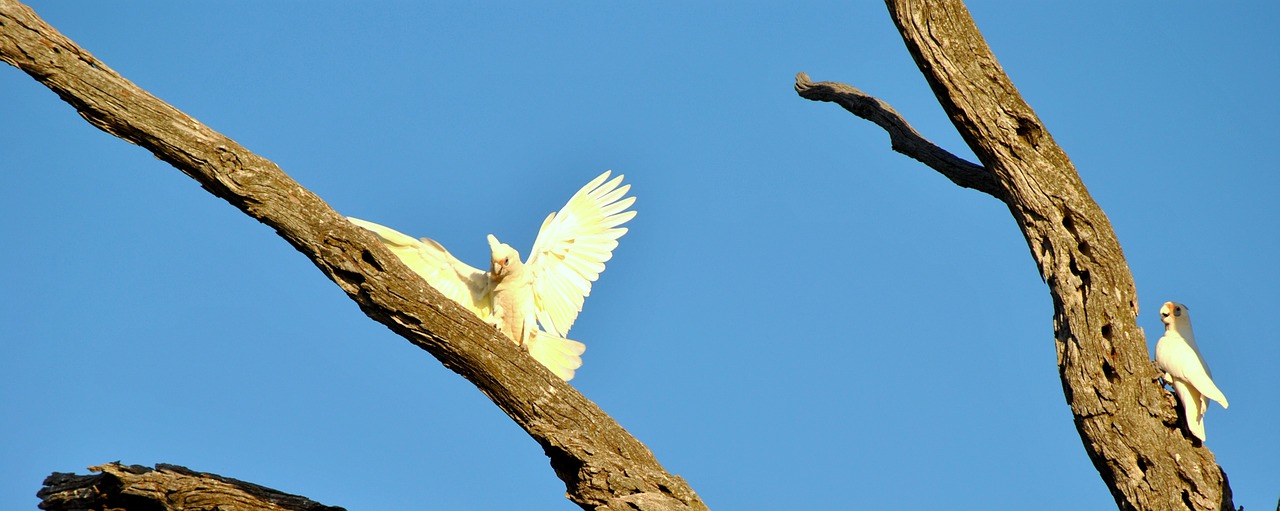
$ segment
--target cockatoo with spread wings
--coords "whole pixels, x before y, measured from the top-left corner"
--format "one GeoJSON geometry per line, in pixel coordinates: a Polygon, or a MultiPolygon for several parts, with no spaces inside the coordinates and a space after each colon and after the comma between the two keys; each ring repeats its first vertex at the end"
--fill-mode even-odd
{"type": "Polygon", "coordinates": [[[551,213],[542,224],[528,259],[522,262],[519,253],[490,234],[491,261],[487,271],[472,267],[455,258],[440,244],[428,238],[415,239],[387,227],[354,218],[350,221],[375,233],[392,252],[433,287],[495,326],[556,375],[567,381],[581,365],[585,344],[565,338],[581,310],[584,301],[626,229],[620,226],[634,217],[636,212],[628,209],[636,199],[625,196],[631,185],[621,185],[622,175],[609,179],[610,171],[606,171],[579,190],[560,211],[551,213]]]}
{"type": "Polygon", "coordinates": [[[1186,306],[1175,302],[1167,302],[1160,308],[1160,315],[1167,329],[1157,343],[1155,360],[1165,382],[1171,384],[1181,404],[1190,432],[1204,442],[1205,436],[1203,419],[1210,399],[1218,402],[1226,409],[1229,402],[1212,380],[1211,374],[1198,349],[1192,328],[1189,312],[1186,306]]]}

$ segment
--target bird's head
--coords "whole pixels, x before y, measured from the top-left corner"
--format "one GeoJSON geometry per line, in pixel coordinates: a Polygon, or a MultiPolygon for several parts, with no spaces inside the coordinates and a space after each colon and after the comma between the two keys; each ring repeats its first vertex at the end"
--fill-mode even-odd
{"type": "Polygon", "coordinates": [[[1189,310],[1185,305],[1175,302],[1167,302],[1162,305],[1160,312],[1161,319],[1167,328],[1180,329],[1186,330],[1182,326],[1190,326],[1190,321],[1189,310]]]}
{"type": "Polygon", "coordinates": [[[514,273],[518,272],[522,269],[522,265],[519,254],[516,250],[506,244],[499,242],[496,237],[490,234],[488,240],[491,250],[491,256],[490,279],[494,281],[500,281],[514,273]]]}

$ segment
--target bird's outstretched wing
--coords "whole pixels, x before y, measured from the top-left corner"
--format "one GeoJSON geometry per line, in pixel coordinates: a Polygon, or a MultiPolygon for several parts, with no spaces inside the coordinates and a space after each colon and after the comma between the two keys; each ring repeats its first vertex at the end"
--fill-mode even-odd
{"type": "Polygon", "coordinates": [[[442,245],[428,238],[416,239],[385,226],[354,218],[348,217],[349,222],[376,233],[386,247],[429,284],[450,299],[470,310],[482,318],[487,318],[491,310],[490,282],[486,272],[467,265],[450,254],[442,245]]]}
{"type": "Polygon", "coordinates": [[[534,290],[538,311],[538,319],[543,329],[554,336],[564,337],[581,311],[584,300],[618,243],[617,239],[628,231],[618,226],[634,218],[636,211],[626,211],[635,201],[634,197],[622,198],[629,191],[630,185],[620,186],[622,174],[609,181],[610,171],[606,171],[579,190],[558,213],[551,213],[543,223],[532,249],[527,264],[534,273],[534,290]]]}

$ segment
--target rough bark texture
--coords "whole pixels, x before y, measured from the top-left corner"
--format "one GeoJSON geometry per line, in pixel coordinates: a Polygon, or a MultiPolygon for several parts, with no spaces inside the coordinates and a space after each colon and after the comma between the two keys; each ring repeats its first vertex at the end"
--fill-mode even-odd
{"type": "Polygon", "coordinates": [[[572,387],[561,381],[486,323],[428,286],[367,232],[354,226],[320,199],[284,174],[275,164],[251,152],[134,85],[39,19],[31,9],[13,0],[0,0],[0,57],[54,91],[92,125],[146,149],[194,179],[207,190],[272,228],[337,284],[371,317],[425,350],[478,387],[542,446],[558,476],[566,483],[569,498],[585,509],[685,510],[707,508],[684,480],[665,471],[647,448],[572,387]]]}
{"type": "Polygon", "coordinates": [[[803,73],[797,78],[796,89],[803,98],[837,102],[853,113],[883,126],[894,137],[894,148],[930,165],[958,184],[982,190],[1007,203],[1052,294],[1058,366],[1066,398],[1085,449],[1122,510],[1234,510],[1226,474],[1217,466],[1212,453],[1182,431],[1172,396],[1160,384],[1148,356],[1144,334],[1136,322],[1138,303],[1133,280],[1110,222],[1088,193],[1072,164],[1010,82],[960,0],[887,0],[888,8],[913,58],[958,131],[981,161],[996,187],[992,191],[965,166],[947,162],[886,105],[844,84],[812,83],[803,73]]]}
{"type": "Polygon", "coordinates": [[[170,510],[214,509],[226,511],[346,511],[340,507],[325,506],[303,497],[284,493],[258,485],[212,474],[196,472],[180,466],[159,464],[153,469],[137,465],[125,466],[117,462],[89,468],[99,474],[82,476],[73,474],[55,473],[45,479],[43,488],[37,494],[42,500],[38,507],[47,511],[170,510]]]}
{"type": "Polygon", "coordinates": [[[810,100],[834,102],[850,112],[874,123],[886,130],[890,136],[891,146],[895,151],[917,160],[934,169],[960,186],[974,189],[998,197],[1002,196],[1003,190],[999,188],[993,176],[983,167],[956,156],[926,139],[906,122],[904,118],[887,103],[846,84],[831,82],[813,83],[806,73],[797,73],[795,87],[799,95],[810,100]]]}

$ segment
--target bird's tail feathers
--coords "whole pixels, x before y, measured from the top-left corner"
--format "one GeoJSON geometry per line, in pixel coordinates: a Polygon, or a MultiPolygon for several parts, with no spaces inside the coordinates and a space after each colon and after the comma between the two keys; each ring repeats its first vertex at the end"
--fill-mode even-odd
{"type": "Polygon", "coordinates": [[[586,350],[586,345],[580,342],[556,336],[547,332],[538,330],[527,340],[526,345],[529,354],[535,359],[565,381],[569,381],[574,377],[576,369],[582,365],[581,354],[586,350]]]}
{"type": "Polygon", "coordinates": [[[1203,419],[1207,403],[1202,395],[1194,386],[1181,382],[1175,382],[1174,389],[1180,402],[1189,431],[1203,442],[1206,437],[1203,419]]]}

